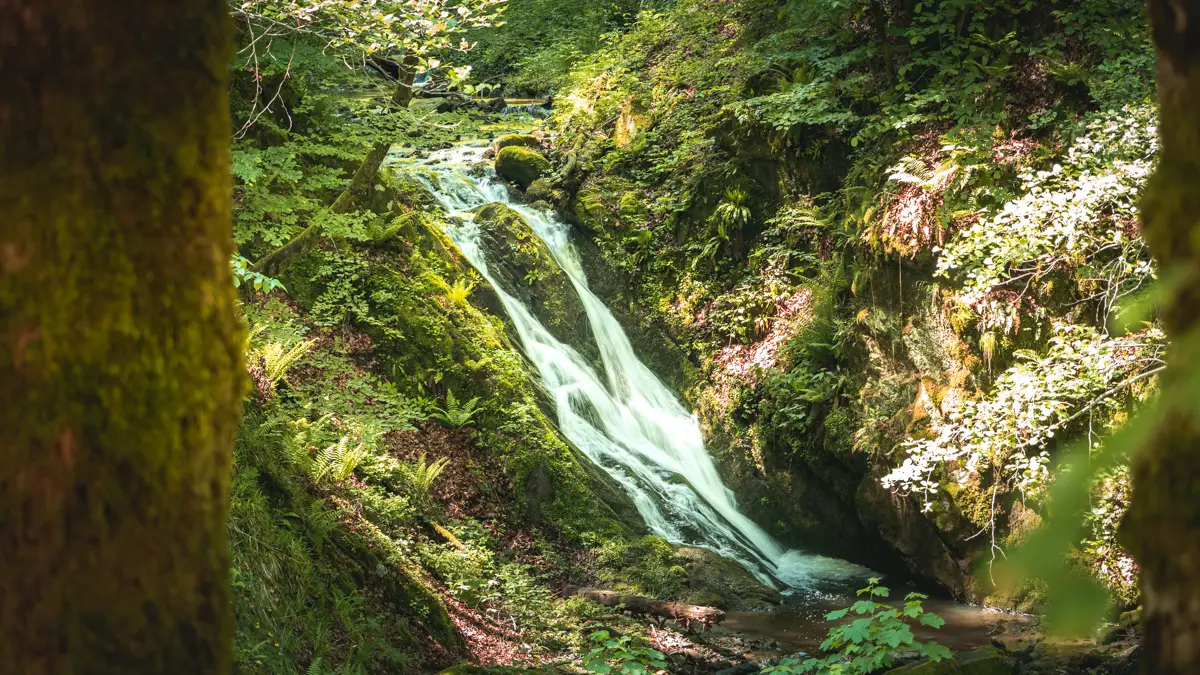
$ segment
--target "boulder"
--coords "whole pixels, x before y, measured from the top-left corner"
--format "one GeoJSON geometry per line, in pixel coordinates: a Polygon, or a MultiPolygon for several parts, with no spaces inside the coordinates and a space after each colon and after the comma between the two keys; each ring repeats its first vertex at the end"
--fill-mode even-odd
{"type": "Polygon", "coordinates": [[[529,134],[509,134],[498,137],[494,145],[496,152],[506,147],[523,147],[537,149],[542,146],[538,138],[529,134]]]}
{"type": "Polygon", "coordinates": [[[496,172],[500,177],[513,183],[523,190],[527,188],[536,180],[549,172],[551,167],[549,162],[537,152],[527,147],[519,146],[509,146],[501,149],[497,154],[495,165],[496,172]]]}
{"type": "Polygon", "coordinates": [[[522,215],[502,203],[490,203],[476,210],[475,221],[482,230],[481,244],[489,262],[489,268],[500,286],[527,306],[554,337],[576,348],[587,358],[598,358],[598,349],[591,334],[584,309],[570,279],[557,264],[548,248],[534,233],[522,215]]]}
{"type": "Polygon", "coordinates": [[[937,662],[923,661],[907,665],[888,671],[888,675],[1013,675],[1016,671],[1016,664],[1005,654],[994,647],[986,647],[970,652],[957,655],[953,658],[937,662]]]}
{"type": "Polygon", "coordinates": [[[782,603],[782,597],[779,592],[760,583],[741,564],[705,549],[683,547],[675,552],[675,561],[687,571],[686,590],[680,595],[684,602],[710,605],[725,609],[740,611],[764,609],[782,603]]]}

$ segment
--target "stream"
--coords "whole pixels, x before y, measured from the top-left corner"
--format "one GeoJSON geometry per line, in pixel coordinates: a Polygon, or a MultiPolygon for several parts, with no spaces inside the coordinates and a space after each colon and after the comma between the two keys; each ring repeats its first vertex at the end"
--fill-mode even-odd
{"type": "MultiPolygon", "coordinates": [[[[852,563],[784,547],[742,513],[734,494],[724,485],[704,443],[697,419],[636,355],[628,337],[604,302],[591,291],[568,225],[549,212],[515,202],[483,157],[490,144],[474,142],[431,153],[416,173],[451,216],[446,233],[479,273],[493,286],[517,332],[524,353],[537,372],[555,408],[562,433],[626,491],[652,532],[675,545],[706,548],[740,563],[760,581],[783,592],[789,600],[775,612],[730,612],[724,626],[741,633],[773,638],[784,651],[810,650],[819,644],[828,628],[824,614],[853,602],[854,592],[872,572],[852,563]],[[574,348],[553,337],[528,308],[496,280],[480,242],[481,229],[473,220],[473,210],[490,202],[500,202],[520,213],[573,283],[601,353],[598,369],[574,348]]],[[[935,633],[945,645],[964,648],[985,644],[997,624],[1015,617],[945,601],[931,601],[926,605],[947,620],[946,628],[935,633]]]]}
{"type": "Polygon", "coordinates": [[[786,549],[741,512],[733,493],[723,483],[704,443],[697,419],[636,355],[626,334],[602,300],[591,291],[568,226],[550,212],[534,209],[511,199],[508,189],[488,170],[479,177],[466,169],[480,166],[487,145],[466,145],[433,153],[422,168],[435,174],[438,180],[422,179],[453,218],[447,233],[468,260],[494,288],[517,331],[525,355],[534,366],[555,406],[562,433],[624,488],[652,532],[676,545],[703,547],[739,562],[763,583],[786,592],[821,589],[822,582],[837,582],[869,574],[864,568],[839,560],[786,549]],[[490,202],[501,202],[520,214],[546,246],[574,286],[601,354],[602,371],[595,368],[574,348],[553,337],[535,315],[494,278],[480,242],[480,229],[472,220],[473,210],[490,202]]]}

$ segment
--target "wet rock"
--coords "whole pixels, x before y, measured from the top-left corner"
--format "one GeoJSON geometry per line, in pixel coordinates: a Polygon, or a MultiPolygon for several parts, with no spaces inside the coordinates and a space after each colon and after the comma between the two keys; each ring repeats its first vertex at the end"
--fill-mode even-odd
{"type": "Polygon", "coordinates": [[[688,591],[684,593],[684,601],[696,604],[704,604],[726,609],[742,610],[761,609],[777,605],[782,601],[782,596],[776,591],[760,583],[739,564],[705,549],[691,548],[679,548],[674,557],[688,573],[688,591]]]}
{"type": "Polygon", "coordinates": [[[924,661],[904,666],[888,671],[889,675],[1012,675],[1018,671],[1014,662],[994,647],[986,647],[968,653],[956,655],[956,657],[938,662],[924,661]]]}
{"type": "Polygon", "coordinates": [[[874,530],[895,550],[902,555],[905,563],[912,574],[934,581],[947,589],[959,599],[967,597],[970,578],[932,524],[925,516],[919,503],[912,496],[895,494],[882,486],[880,471],[872,471],[863,477],[856,492],[855,503],[864,525],[874,530]]]}
{"type": "Polygon", "coordinates": [[[599,351],[592,336],[583,306],[569,278],[555,262],[550,251],[519,213],[502,203],[491,203],[476,210],[475,220],[482,232],[481,242],[492,272],[500,286],[525,304],[556,338],[574,347],[590,359],[596,359],[599,351]]]}
{"type": "Polygon", "coordinates": [[[1097,645],[1109,645],[1116,641],[1120,636],[1123,631],[1122,627],[1116,624],[1106,623],[1097,628],[1094,635],[1094,640],[1097,645]]]}
{"type": "Polygon", "coordinates": [[[752,675],[760,672],[760,667],[756,664],[752,662],[747,662],[717,671],[714,675],[752,675]]]}
{"type": "Polygon", "coordinates": [[[500,177],[510,181],[522,189],[527,189],[535,180],[550,172],[550,164],[544,157],[532,149],[521,146],[510,146],[502,148],[498,153],[495,164],[496,172],[500,177]]]}

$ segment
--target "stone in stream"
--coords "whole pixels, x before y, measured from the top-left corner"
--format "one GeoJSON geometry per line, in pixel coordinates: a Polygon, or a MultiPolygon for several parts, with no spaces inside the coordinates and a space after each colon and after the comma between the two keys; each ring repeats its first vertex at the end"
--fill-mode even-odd
{"type": "Polygon", "coordinates": [[[535,180],[550,172],[550,163],[539,153],[527,147],[521,146],[509,146],[503,148],[498,152],[495,165],[496,172],[501,177],[514,183],[523,190],[528,188],[535,180]]]}
{"type": "Polygon", "coordinates": [[[957,655],[952,659],[947,659],[939,662],[923,661],[907,665],[888,671],[888,675],[1012,675],[1018,671],[1013,659],[994,647],[985,647],[966,653],[957,655]]]}
{"type": "Polygon", "coordinates": [[[497,152],[503,148],[516,146],[537,149],[541,147],[541,143],[538,138],[530,134],[508,134],[499,137],[495,142],[494,147],[497,152]]]}

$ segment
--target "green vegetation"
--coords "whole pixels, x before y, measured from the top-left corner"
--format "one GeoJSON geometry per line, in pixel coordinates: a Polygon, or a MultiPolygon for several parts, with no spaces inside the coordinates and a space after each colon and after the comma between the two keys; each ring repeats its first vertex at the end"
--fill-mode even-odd
{"type": "MultiPolygon", "coordinates": [[[[757,649],[661,621],[780,604],[767,579],[792,568],[748,570],[639,515],[688,483],[671,474],[658,497],[626,491],[647,476],[589,458],[595,447],[557,427],[554,406],[570,406],[579,419],[610,418],[597,400],[564,394],[541,364],[524,315],[503,310],[515,298],[573,357],[564,370],[593,366],[614,393],[637,386],[614,369],[579,293],[577,262],[646,362],[686,400],[739,507],[787,548],[835,556],[964,601],[1046,614],[1045,628],[1083,631],[1121,615],[1106,637],[1137,635],[1145,602],[1148,672],[1176,675],[1200,669],[1190,628],[1198,596],[1194,336],[1198,240],[1197,10],[1168,0],[501,0],[252,0],[151,10],[136,2],[111,11],[0,2],[0,147],[0,236],[1,392],[0,535],[15,553],[2,563],[1,622],[24,627],[0,638],[0,670],[61,672],[86,663],[100,670],[333,674],[461,672],[713,673],[757,649]],[[464,141],[480,150],[461,176],[497,176],[497,202],[457,211],[454,176],[429,166],[464,141]],[[547,245],[534,211],[568,221],[578,261],[547,245]],[[598,588],[636,597],[639,617],[588,600],[598,588]],[[504,114],[500,93],[549,99],[531,115],[504,114]],[[475,234],[498,294],[468,262],[475,234]],[[674,601],[708,606],[685,615],[674,601]]],[[[874,577],[851,606],[825,615],[834,624],[814,655],[774,655],[760,672],[865,675],[876,673],[1009,672],[1010,656],[990,647],[958,658],[912,630],[944,625],[913,592],[897,607],[874,577]]]]}
{"type": "MultiPolygon", "coordinates": [[[[548,127],[557,135],[558,187],[568,190],[567,207],[613,267],[628,273],[647,318],[661,323],[701,366],[687,393],[710,431],[711,448],[752,515],[791,543],[826,542],[827,552],[877,563],[873,550],[898,549],[908,570],[930,570],[941,555],[975,563],[979,574],[955,580],[926,572],[957,595],[1004,603],[990,571],[1047,513],[1047,487],[1077,437],[1098,445],[1156,391],[1166,345],[1158,324],[1121,321],[1123,308],[1148,297],[1156,269],[1136,231],[1137,201],[1157,158],[1152,62],[1141,3],[981,3],[682,2],[647,12],[577,67],[548,127]],[[926,515],[905,515],[899,536],[885,505],[863,509],[864,481],[878,481],[915,499],[926,515]],[[901,537],[919,533],[933,545],[907,551],[901,537]]],[[[1093,484],[1090,499],[1096,510],[1075,560],[1107,585],[1121,604],[1136,603],[1136,574],[1111,525],[1126,506],[1128,484],[1111,470],[1093,484]]]]}
{"type": "MultiPolygon", "coordinates": [[[[686,388],[726,479],[750,515],[784,541],[924,578],[963,598],[1030,610],[1045,598],[1044,583],[1010,586],[1000,563],[1038,530],[1049,513],[1052,482],[1075,461],[1067,451],[1079,438],[1097,452],[1156,391],[1168,344],[1153,313],[1134,314],[1152,297],[1156,268],[1135,228],[1138,199],[1158,158],[1151,52],[1139,2],[900,3],[757,0],[595,4],[581,13],[553,0],[512,1],[500,26],[470,29],[475,49],[456,60],[474,65],[484,90],[554,95],[554,114],[536,136],[517,129],[494,142],[496,171],[541,205],[562,210],[596,248],[588,273],[622,277],[621,285],[602,284],[631,327],[656,326],[691,358],[686,388]]],[[[415,577],[434,581],[431,593],[514,616],[517,625],[554,632],[505,593],[558,616],[527,562],[498,553],[496,534],[480,536],[478,517],[461,517],[461,482],[500,469],[488,487],[508,532],[529,532],[550,570],[624,592],[725,603],[723,588],[697,584],[706,567],[656,537],[638,538],[628,504],[569,449],[554,429],[488,295],[440,232],[443,216],[420,182],[431,179],[403,159],[485,131],[477,113],[448,112],[431,125],[426,114],[306,85],[329,77],[360,88],[370,83],[360,73],[334,73],[317,52],[297,50],[289,102],[293,120],[266,114],[235,147],[240,255],[259,259],[319,225],[324,241],[276,269],[234,264],[245,286],[292,297],[308,329],[359,334],[334,350],[391,392],[401,423],[343,418],[325,403],[347,397],[311,383],[293,415],[326,425],[290,464],[316,485],[377,484],[400,509],[372,524],[392,540],[413,541],[421,553],[407,553],[415,577]],[[398,456],[388,450],[392,433],[455,434],[459,428],[476,464],[424,450],[398,456]],[[382,170],[366,193],[349,174],[364,150],[402,138],[401,164],[382,170]],[[574,550],[588,550],[589,570],[567,562],[574,550]],[[349,211],[328,208],[349,193],[358,195],[349,211]]],[[[516,211],[495,203],[475,213],[489,258],[506,262],[493,272],[559,338],[597,356],[569,282],[516,211]]],[[[1117,606],[1137,605],[1137,567],[1116,536],[1129,500],[1129,472],[1119,460],[1088,480],[1086,517],[1069,553],[1072,567],[1103,584],[1117,606]]],[[[862,617],[879,640],[830,639],[828,660],[791,664],[812,672],[844,662],[862,672],[890,661],[903,617],[882,606],[862,617]]],[[[275,391],[279,362],[313,338],[299,335],[262,354],[267,391],[275,391]]],[[[445,40],[421,58],[452,60],[445,40]]]]}
{"type": "Polygon", "coordinates": [[[601,630],[588,636],[589,641],[597,645],[583,657],[583,664],[587,671],[601,675],[608,675],[613,672],[628,675],[643,675],[654,670],[661,670],[667,668],[664,654],[644,646],[638,646],[630,636],[613,637],[609,632],[601,630]]]}
{"type": "Polygon", "coordinates": [[[910,626],[918,624],[938,629],[946,622],[935,614],[924,611],[921,601],[928,597],[918,593],[909,593],[902,609],[877,601],[876,597],[886,599],[890,592],[888,588],[879,585],[880,579],[872,578],[866,588],[858,590],[858,595],[867,597],[848,608],[831,612],[824,617],[829,621],[840,621],[849,615],[858,616],[850,624],[834,626],[820,647],[829,654],[823,658],[811,658],[803,661],[793,658],[785,658],[777,665],[763,670],[764,675],[787,675],[809,673],[820,675],[868,675],[893,666],[899,654],[914,654],[936,663],[951,657],[950,651],[937,643],[916,641],[910,626]]]}

